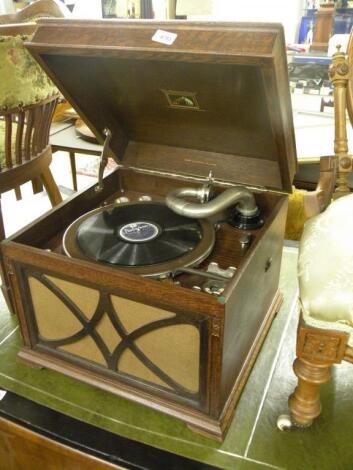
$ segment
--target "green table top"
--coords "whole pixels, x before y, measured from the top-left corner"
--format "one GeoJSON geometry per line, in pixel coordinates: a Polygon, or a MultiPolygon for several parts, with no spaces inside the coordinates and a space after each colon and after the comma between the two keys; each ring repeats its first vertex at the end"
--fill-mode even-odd
{"type": "Polygon", "coordinates": [[[240,399],[228,434],[222,445],[192,432],[180,421],[77,381],[50,370],[33,369],[17,360],[16,355],[21,344],[16,319],[9,314],[3,301],[0,306],[0,386],[50,408],[80,420],[134,440],[225,469],[255,470],[267,468],[297,470],[348,470],[353,468],[353,446],[347,445],[352,431],[353,400],[349,398],[353,389],[347,377],[349,369],[353,377],[353,367],[347,364],[338,367],[334,371],[334,381],[324,386],[322,396],[323,414],[310,429],[281,432],[275,427],[278,415],[287,412],[287,399],[296,384],[291,365],[294,358],[296,325],[298,320],[296,268],[297,252],[296,248],[284,247],[280,287],[285,299],[281,309],[274,321],[240,399]]]}

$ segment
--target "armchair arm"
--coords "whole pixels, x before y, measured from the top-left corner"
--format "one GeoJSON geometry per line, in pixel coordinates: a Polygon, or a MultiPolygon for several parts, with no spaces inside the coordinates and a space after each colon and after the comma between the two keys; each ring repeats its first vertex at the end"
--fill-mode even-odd
{"type": "Polygon", "coordinates": [[[320,158],[320,175],[316,190],[308,192],[304,195],[304,209],[306,217],[309,218],[325,210],[331,201],[334,192],[336,179],[336,156],[325,156],[320,158]]]}

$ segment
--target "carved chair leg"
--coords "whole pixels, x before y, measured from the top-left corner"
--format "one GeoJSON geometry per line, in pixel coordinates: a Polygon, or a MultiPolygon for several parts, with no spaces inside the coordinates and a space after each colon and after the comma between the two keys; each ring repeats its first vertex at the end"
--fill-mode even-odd
{"type": "Polygon", "coordinates": [[[331,363],[314,363],[309,360],[301,358],[297,358],[294,362],[293,367],[295,373],[298,378],[298,384],[294,392],[289,398],[289,407],[291,412],[292,424],[303,427],[310,426],[315,418],[319,416],[321,412],[320,393],[320,386],[330,380],[331,374],[331,363]]]}
{"type": "Polygon", "coordinates": [[[297,335],[297,357],[293,365],[294,372],[298,378],[298,384],[294,392],[288,399],[291,416],[285,415],[280,415],[277,421],[277,425],[280,430],[286,430],[296,426],[301,427],[305,427],[310,426],[315,418],[320,415],[321,411],[320,394],[320,386],[330,380],[331,374],[331,365],[340,363],[345,357],[349,336],[347,333],[334,330],[328,330],[306,325],[301,316],[299,323],[297,335]]]}

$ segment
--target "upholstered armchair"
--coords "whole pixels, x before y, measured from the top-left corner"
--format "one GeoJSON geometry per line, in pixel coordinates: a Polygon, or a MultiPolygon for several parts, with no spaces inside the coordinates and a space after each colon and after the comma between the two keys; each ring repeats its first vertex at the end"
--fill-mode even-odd
{"type": "Polygon", "coordinates": [[[283,415],[278,418],[278,427],[283,430],[294,426],[303,427],[310,426],[315,418],[319,416],[321,411],[320,396],[320,386],[330,380],[332,366],[345,360],[353,363],[353,245],[352,241],[353,227],[353,197],[348,186],[348,174],[352,169],[352,158],[348,153],[346,129],[346,107],[353,123],[353,93],[351,72],[353,61],[353,39],[348,48],[348,56],[338,50],[333,59],[329,74],[334,86],[335,120],[335,152],[338,177],[333,201],[323,213],[315,216],[306,223],[300,242],[298,266],[300,317],[297,334],[296,357],[293,368],[298,380],[297,386],[289,399],[290,416],[283,415]]]}
{"type": "MultiPolygon", "coordinates": [[[[0,168],[0,195],[8,190],[18,188],[27,181],[39,179],[45,187],[52,205],[60,203],[62,199],[49,167],[52,157],[49,142],[49,131],[52,117],[58,98],[58,92],[45,73],[25,49],[24,42],[28,36],[11,36],[11,27],[0,26],[0,168]]],[[[7,278],[6,269],[2,266],[3,293],[8,299],[7,278]]],[[[0,200],[0,240],[5,239],[5,230],[1,210],[1,198],[0,200]]]]}
{"type": "Polygon", "coordinates": [[[298,385],[289,399],[290,416],[279,416],[278,425],[282,430],[294,426],[303,427],[310,426],[315,418],[321,413],[320,394],[320,386],[330,380],[332,365],[344,361],[353,362],[353,245],[352,241],[353,225],[353,195],[348,195],[332,202],[325,212],[314,217],[306,223],[300,243],[298,269],[301,314],[297,333],[296,358],[293,365],[294,372],[298,378],[298,385]]]}
{"type": "MultiPolygon", "coordinates": [[[[43,157],[39,160],[39,155],[48,147],[49,129],[53,112],[57,103],[58,95],[57,90],[44,72],[27,51],[24,46],[27,35],[12,35],[13,31],[17,31],[16,26],[0,26],[0,163],[1,167],[0,180],[0,194],[6,191],[17,187],[32,178],[29,173],[38,173],[37,168],[43,157]]],[[[57,204],[60,199],[57,188],[53,187],[51,174],[49,168],[51,155],[45,169],[42,163],[40,175],[48,188],[48,194],[52,203],[57,204]]],[[[31,30],[31,25],[27,25],[27,31],[31,30]]]]}

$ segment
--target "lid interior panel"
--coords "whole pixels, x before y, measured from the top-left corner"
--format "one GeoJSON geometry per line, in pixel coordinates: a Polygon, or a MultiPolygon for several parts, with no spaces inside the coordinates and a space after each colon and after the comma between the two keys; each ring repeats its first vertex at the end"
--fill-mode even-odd
{"type": "Polygon", "coordinates": [[[180,38],[169,57],[165,46],[151,53],[149,34],[145,30],[152,27],[152,23],[116,24],[109,22],[107,37],[101,50],[97,44],[97,34],[104,34],[101,22],[75,23],[75,36],[68,20],[57,24],[49,21],[40,23],[36,35],[28,46],[30,50],[101,141],[103,137],[103,129],[109,128],[112,133],[110,148],[113,156],[126,167],[132,166],[150,170],[204,177],[208,166],[212,166],[214,178],[228,182],[262,186],[273,189],[290,191],[295,168],[295,144],[287,79],[283,33],[280,26],[248,25],[233,24],[211,26],[180,22],[175,28],[182,28],[185,38],[195,33],[194,28],[205,33],[199,35],[200,53],[194,48],[189,55],[180,38]],[[231,56],[222,56],[222,46],[226,36],[233,49],[231,56]],[[220,57],[206,53],[208,38],[213,38],[213,49],[219,49],[220,57]],[[125,30],[124,44],[115,44],[114,33],[125,30]],[[249,40],[249,30],[252,38],[271,37],[262,46],[249,40]],[[138,47],[129,47],[130,36],[132,42],[138,37],[138,47]],[[154,157],[150,151],[152,145],[157,149],[154,157]],[[240,44],[244,36],[246,49],[240,44]],[[232,34],[239,42],[231,42],[232,34]],[[77,34],[82,30],[85,34],[81,37],[77,34]],[[66,28],[68,36],[63,35],[66,28]]]}
{"type": "MultiPolygon", "coordinates": [[[[125,132],[129,140],[162,144],[167,145],[274,160],[278,160],[277,149],[273,139],[260,67],[220,64],[216,68],[213,64],[171,63],[163,61],[139,61],[90,57],[67,57],[55,55],[45,57],[46,61],[55,74],[65,83],[65,88],[80,104],[80,108],[95,106],[96,112],[90,115],[90,119],[98,130],[102,131],[102,124],[109,127],[109,122],[118,122],[125,132]],[[183,107],[175,108],[170,106],[165,91],[172,95],[173,91],[187,97],[189,93],[197,98],[198,109],[183,107]],[[65,81],[65,70],[71,68],[70,80],[65,81]]],[[[113,135],[111,146],[115,150],[114,125],[110,124],[113,135]]]]}

